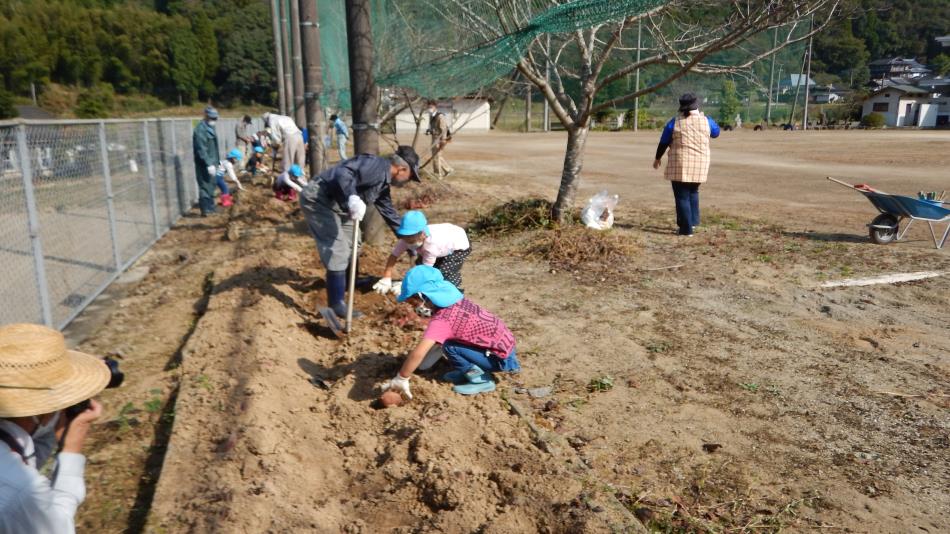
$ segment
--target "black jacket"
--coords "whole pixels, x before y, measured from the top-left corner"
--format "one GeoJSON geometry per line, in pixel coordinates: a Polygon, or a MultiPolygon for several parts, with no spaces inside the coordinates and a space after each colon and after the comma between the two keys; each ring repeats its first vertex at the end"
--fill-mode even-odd
{"type": "Polygon", "coordinates": [[[358,195],[367,206],[374,204],[394,233],[400,224],[400,216],[392,203],[390,187],[391,173],[391,164],[388,158],[367,154],[362,154],[346,160],[320,174],[318,179],[322,182],[321,186],[338,204],[344,212],[348,212],[348,199],[350,195],[358,195]]]}

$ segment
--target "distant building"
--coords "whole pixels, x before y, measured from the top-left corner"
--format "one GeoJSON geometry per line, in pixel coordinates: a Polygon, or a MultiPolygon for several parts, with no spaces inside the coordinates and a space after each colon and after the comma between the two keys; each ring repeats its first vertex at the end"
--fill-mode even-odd
{"type": "Polygon", "coordinates": [[[925,88],[909,85],[893,85],[878,89],[863,102],[862,117],[875,112],[885,117],[885,125],[892,127],[915,127],[930,128],[950,125],[950,95],[931,92],[929,88],[925,88]]]}
{"type": "Polygon", "coordinates": [[[784,94],[798,87],[804,88],[806,85],[806,79],[808,87],[815,87],[816,83],[809,77],[798,74],[790,74],[787,78],[783,78],[779,83],[779,89],[781,94],[784,94]]]}
{"type": "MultiPolygon", "coordinates": [[[[487,100],[470,98],[458,98],[448,101],[440,101],[437,106],[438,111],[444,114],[452,134],[475,131],[486,131],[491,128],[490,105],[487,100]]],[[[416,130],[415,120],[411,111],[405,110],[397,115],[395,119],[396,134],[400,136],[405,135],[413,135],[416,130]]],[[[422,109],[422,121],[420,127],[423,133],[428,127],[428,113],[427,109],[422,109]]]]}
{"type": "Polygon", "coordinates": [[[932,71],[922,64],[911,58],[903,58],[898,57],[873,61],[868,64],[871,80],[877,80],[897,78],[914,79],[931,75],[932,71]]]}
{"type": "Polygon", "coordinates": [[[947,36],[937,37],[936,40],[937,41],[941,43],[943,47],[950,47],[950,35],[945,35],[947,36]]]}

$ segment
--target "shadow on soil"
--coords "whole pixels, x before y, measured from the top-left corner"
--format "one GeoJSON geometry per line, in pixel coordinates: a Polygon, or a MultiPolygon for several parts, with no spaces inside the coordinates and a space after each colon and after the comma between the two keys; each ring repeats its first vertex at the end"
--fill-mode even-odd
{"type": "Polygon", "coordinates": [[[814,241],[829,242],[860,243],[867,243],[869,239],[865,236],[861,236],[852,234],[832,233],[808,232],[782,232],[783,237],[806,239],[814,241]]]}
{"type": "Polygon", "coordinates": [[[162,409],[161,414],[155,424],[153,441],[149,448],[145,466],[145,471],[139,481],[135,502],[130,511],[126,528],[123,532],[127,534],[135,534],[143,532],[147,521],[155,491],[156,485],[160,477],[175,417],[175,407],[180,386],[176,385],[170,395],[162,409]]]}
{"type": "Polygon", "coordinates": [[[375,399],[379,393],[375,388],[376,384],[394,375],[400,366],[400,362],[394,355],[379,353],[364,353],[353,362],[344,362],[332,367],[324,366],[306,358],[301,358],[297,360],[299,367],[310,376],[311,383],[323,381],[332,389],[334,383],[351,374],[354,378],[354,383],[347,395],[352,401],[366,401],[375,399]]]}

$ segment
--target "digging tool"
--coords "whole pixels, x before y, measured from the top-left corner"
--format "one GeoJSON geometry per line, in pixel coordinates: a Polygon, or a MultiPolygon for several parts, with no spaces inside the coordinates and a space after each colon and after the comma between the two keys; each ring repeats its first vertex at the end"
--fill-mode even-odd
{"type": "Polygon", "coordinates": [[[346,327],[346,334],[350,333],[352,329],[352,319],[354,303],[355,286],[357,265],[360,225],[360,221],[354,221],[353,239],[348,287],[346,327]]]}
{"type": "Polygon", "coordinates": [[[323,318],[334,335],[339,338],[343,337],[343,327],[340,323],[334,311],[328,307],[318,308],[318,311],[323,318]]]}

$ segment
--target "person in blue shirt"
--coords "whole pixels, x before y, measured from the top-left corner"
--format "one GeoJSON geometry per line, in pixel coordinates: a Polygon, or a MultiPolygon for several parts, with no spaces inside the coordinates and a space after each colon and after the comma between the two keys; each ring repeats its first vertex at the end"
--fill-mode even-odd
{"type": "Polygon", "coordinates": [[[346,124],[335,114],[330,117],[336,137],[338,152],[340,157],[340,161],[347,159],[346,150],[346,146],[348,139],[348,130],[346,124]]]}
{"type": "Polygon", "coordinates": [[[709,139],[718,137],[721,129],[716,122],[699,111],[698,97],[692,93],[686,93],[679,98],[679,115],[668,122],[662,133],[653,164],[653,169],[659,169],[663,156],[669,148],[669,156],[665,172],[665,178],[671,181],[676,209],[677,233],[682,236],[692,236],[695,228],[700,224],[699,207],[699,186],[707,181],[710,159],[709,139]]]}

